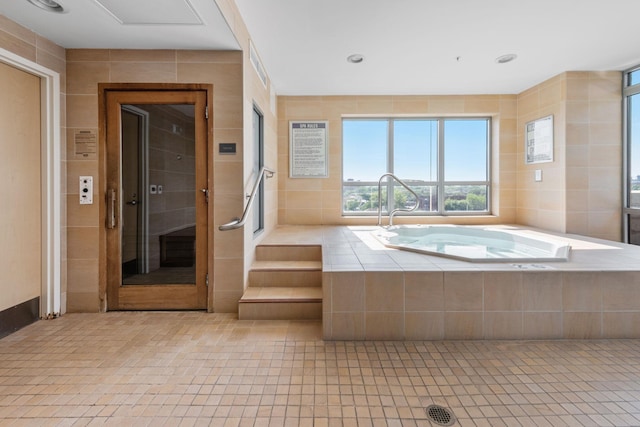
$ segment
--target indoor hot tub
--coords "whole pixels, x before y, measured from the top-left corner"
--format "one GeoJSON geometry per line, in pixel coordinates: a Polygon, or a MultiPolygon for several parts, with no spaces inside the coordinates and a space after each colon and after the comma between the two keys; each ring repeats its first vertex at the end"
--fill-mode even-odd
{"type": "Polygon", "coordinates": [[[387,247],[474,262],[536,262],[567,261],[570,253],[570,245],[549,235],[535,233],[514,227],[443,225],[401,225],[373,230],[373,235],[387,247]]]}

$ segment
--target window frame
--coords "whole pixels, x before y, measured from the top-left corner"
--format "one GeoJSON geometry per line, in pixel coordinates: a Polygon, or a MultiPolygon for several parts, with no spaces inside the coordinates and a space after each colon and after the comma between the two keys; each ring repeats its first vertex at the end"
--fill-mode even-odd
{"type": "Polygon", "coordinates": [[[640,216],[640,207],[631,207],[631,192],[632,188],[631,181],[631,124],[629,117],[631,98],[636,95],[640,95],[640,81],[632,85],[632,74],[636,72],[640,72],[640,65],[637,65],[624,71],[622,81],[622,93],[623,99],[622,103],[623,115],[622,125],[623,131],[623,152],[622,197],[623,203],[622,207],[623,219],[622,229],[623,239],[624,243],[630,243],[630,224],[632,216],[640,216]]]}
{"type": "MultiPolygon", "coordinates": [[[[492,169],[492,117],[487,115],[479,116],[412,116],[408,117],[398,116],[369,117],[349,116],[343,116],[341,121],[342,127],[341,143],[343,148],[341,174],[341,213],[342,217],[353,216],[377,216],[377,210],[360,212],[354,211],[345,211],[345,187],[375,187],[377,192],[378,181],[345,181],[344,132],[344,121],[387,121],[386,164],[386,173],[394,173],[394,122],[399,121],[435,121],[437,125],[437,177],[435,181],[416,181],[400,179],[411,187],[415,186],[436,187],[438,209],[434,211],[426,211],[404,212],[403,215],[412,216],[492,216],[492,169]],[[485,161],[486,181],[445,181],[445,159],[444,155],[445,139],[444,124],[448,121],[455,121],[481,120],[486,122],[486,157],[485,161]],[[462,211],[445,211],[445,187],[457,185],[486,186],[486,210],[462,211]]],[[[387,193],[401,186],[388,178],[382,185],[382,190],[386,189],[387,193]]],[[[382,215],[387,217],[393,208],[394,197],[387,197],[386,207],[383,207],[382,215]]]]}
{"type": "MultiPolygon", "coordinates": [[[[253,144],[254,156],[253,167],[256,174],[258,174],[264,165],[264,115],[257,105],[253,104],[252,113],[253,144]]],[[[253,234],[254,238],[261,234],[264,230],[265,190],[264,179],[263,179],[256,194],[257,199],[254,203],[254,210],[253,219],[253,234]]]]}

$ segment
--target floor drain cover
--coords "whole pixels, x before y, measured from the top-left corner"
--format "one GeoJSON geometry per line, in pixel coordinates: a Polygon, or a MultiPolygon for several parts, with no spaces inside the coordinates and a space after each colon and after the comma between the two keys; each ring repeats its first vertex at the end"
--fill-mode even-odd
{"type": "Polygon", "coordinates": [[[431,405],[426,408],[426,412],[430,420],[435,423],[442,426],[450,426],[456,421],[451,411],[444,407],[437,405],[431,405]]]}

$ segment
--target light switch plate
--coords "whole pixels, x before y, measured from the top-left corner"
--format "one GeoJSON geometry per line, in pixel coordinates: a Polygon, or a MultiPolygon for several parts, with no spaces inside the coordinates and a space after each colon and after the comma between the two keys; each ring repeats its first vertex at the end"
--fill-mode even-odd
{"type": "Polygon", "coordinates": [[[542,170],[538,169],[539,170],[535,170],[535,181],[537,182],[541,182],[542,180],[542,170]]]}

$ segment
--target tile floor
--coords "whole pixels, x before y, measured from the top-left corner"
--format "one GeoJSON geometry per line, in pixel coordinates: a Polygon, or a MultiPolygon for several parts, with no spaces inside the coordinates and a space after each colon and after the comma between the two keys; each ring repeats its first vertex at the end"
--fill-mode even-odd
{"type": "Polygon", "coordinates": [[[386,342],[321,341],[321,322],[265,321],[237,321],[235,315],[194,312],[123,312],[100,314],[68,314],[56,320],[40,321],[0,340],[0,426],[10,425],[219,426],[432,426],[423,409],[433,403],[449,407],[460,426],[611,426],[640,425],[640,340],[530,341],[426,341],[386,342]]]}

